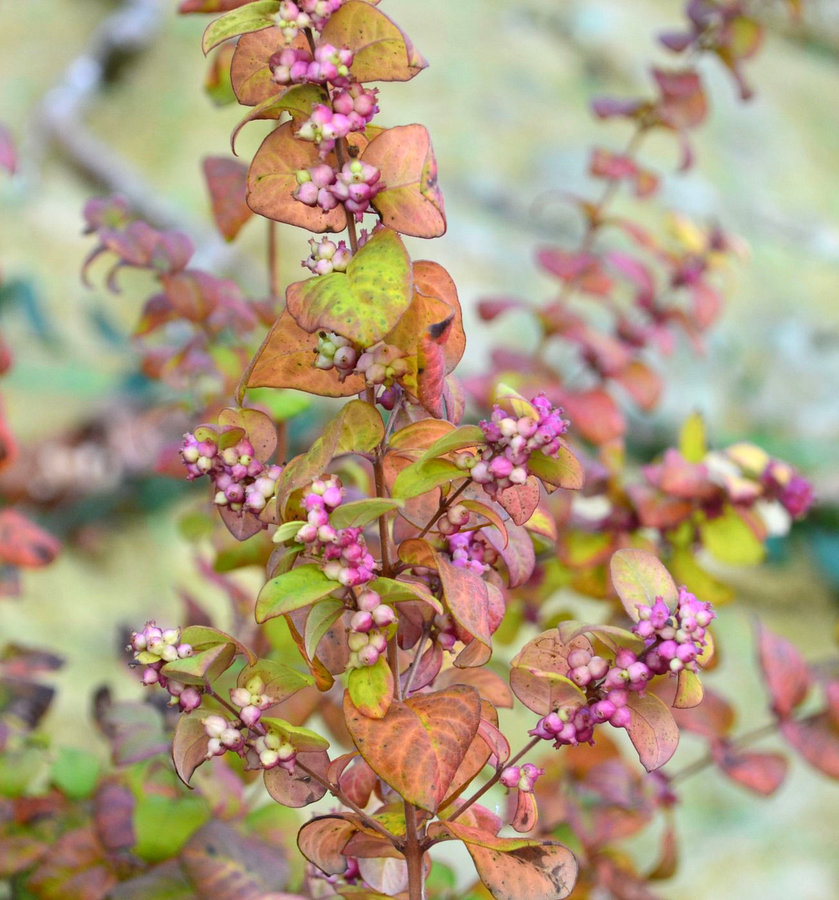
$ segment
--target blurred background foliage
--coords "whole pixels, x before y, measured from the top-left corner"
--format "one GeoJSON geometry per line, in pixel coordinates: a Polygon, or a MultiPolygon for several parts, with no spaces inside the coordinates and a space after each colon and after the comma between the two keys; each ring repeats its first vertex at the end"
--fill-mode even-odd
{"type": "MultiPolygon", "coordinates": [[[[186,230],[199,246],[196,264],[237,278],[251,295],[266,294],[264,222],[251,221],[232,247],[213,233],[199,159],[225,153],[240,108],[214,105],[203,88],[207,67],[199,49],[204,16],[177,17],[174,0],[13,0],[1,4],[0,115],[19,147],[20,171],[0,184],[0,325],[16,361],[1,387],[8,418],[23,447],[24,461],[0,486],[12,501],[35,471],[40,487],[28,494],[36,519],[68,542],[56,565],[25,576],[22,597],[0,601],[1,639],[48,647],[66,658],[66,667],[51,677],[61,690],[45,726],[66,744],[90,746],[89,696],[105,682],[120,696],[138,695],[120,653],[122,630],[154,617],[172,623],[180,615],[180,591],[197,590],[194,546],[183,538],[183,514],[203,500],[202,490],[150,474],[160,446],[190,422],[148,413],[162,392],[142,378],[129,336],[151,284],[144,273],[123,273],[121,297],[109,296],[95,267],[92,290],[77,275],[92,243],[80,234],[85,199],[120,189],[152,224],[186,230]],[[126,13],[137,26],[125,51],[101,74],[90,58],[126,13]]],[[[839,314],[839,169],[839,9],[831,0],[815,1],[795,29],[778,21],[749,75],[758,95],[743,107],[719,67],[703,66],[713,103],[710,121],[698,134],[698,165],[685,176],[673,174],[677,160],[672,143],[651,141],[643,158],[667,173],[664,206],[722,226],[746,239],[751,252],[729,277],[727,310],[702,357],[681,345],[667,365],[669,387],[659,412],[632,423],[641,459],[661,449],[690,410],[702,411],[714,444],[750,439],[796,464],[815,481],[819,507],[758,569],[735,573],[739,601],[720,613],[724,661],[713,678],[735,690],[744,729],[763,722],[764,697],[754,671],[750,617],[756,612],[795,641],[811,660],[834,651],[839,587],[839,314]]],[[[447,206],[449,233],[432,245],[410,239],[412,256],[430,255],[451,271],[467,309],[487,293],[544,297],[551,287],[531,261],[537,243],[571,241],[578,224],[558,198],[561,191],[587,193],[587,151],[593,143],[621,146],[624,125],[595,123],[587,108],[592,95],[644,93],[651,62],[667,60],[653,34],[681,22],[677,0],[458,0],[387,0],[383,5],[432,64],[415,83],[383,86],[380,97],[383,124],[423,122],[433,136],[447,206]]],[[[839,827],[839,790],[798,763],[777,796],[762,802],[708,775],[687,783],[680,820],[685,858],[665,897],[839,897],[835,836],[839,827]]],[[[528,344],[527,327],[490,329],[468,313],[466,374],[486,365],[488,347],[503,339],[528,344]]],[[[281,279],[298,280],[306,239],[289,229],[282,232],[281,279]]],[[[239,138],[243,158],[255,148],[268,125],[250,124],[239,138]]],[[[200,581],[201,602],[223,610],[222,596],[200,581]]],[[[313,417],[302,416],[293,436],[303,440],[313,417]]]]}

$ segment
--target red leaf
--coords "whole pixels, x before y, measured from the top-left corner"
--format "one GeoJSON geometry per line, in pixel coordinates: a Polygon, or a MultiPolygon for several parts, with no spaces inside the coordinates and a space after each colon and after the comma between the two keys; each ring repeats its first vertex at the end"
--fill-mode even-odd
{"type": "Polygon", "coordinates": [[[626,426],[624,417],[613,398],[603,389],[594,389],[588,391],[564,394],[562,404],[572,424],[572,429],[580,434],[587,440],[599,445],[604,444],[624,434],[626,426]]]}
{"type": "Polygon", "coordinates": [[[475,639],[482,647],[473,649],[467,657],[472,665],[483,665],[491,655],[491,632],[488,613],[488,598],[487,587],[481,576],[470,570],[455,566],[440,554],[435,553],[435,561],[442,586],[445,603],[457,625],[475,639]]]}
{"type": "Polygon", "coordinates": [[[839,731],[831,720],[830,716],[826,714],[805,721],[783,720],[780,724],[781,732],[790,745],[795,748],[802,757],[821,772],[835,779],[839,779],[839,731]]]}
{"type": "MultiPolygon", "coordinates": [[[[276,52],[286,46],[282,33],[278,28],[270,27],[258,31],[242,35],[237,42],[230,69],[231,83],[239,103],[245,106],[255,106],[278,94],[281,88],[274,80],[269,65],[269,59],[276,52]]],[[[304,34],[300,33],[289,46],[297,50],[308,50],[308,45],[304,34]]]]}
{"type": "Polygon", "coordinates": [[[374,771],[405,799],[424,809],[434,812],[448,792],[449,787],[477,732],[481,711],[480,699],[476,691],[468,686],[455,686],[438,692],[411,697],[404,702],[394,702],[383,719],[372,719],[365,716],[354,707],[347,693],[344,699],[344,714],[347,726],[357,748],[374,771]]]}
{"type": "Polygon", "coordinates": [[[242,162],[225,157],[205,157],[202,166],[210,195],[213,216],[218,230],[227,241],[232,241],[246,221],[251,217],[252,213],[246,202],[247,178],[247,166],[242,162]]]}
{"type": "Polygon", "coordinates": [[[513,485],[500,491],[495,499],[510,515],[515,524],[522,525],[528,521],[533,513],[538,507],[541,495],[539,481],[536,477],[531,475],[527,479],[525,483],[520,485],[513,485]]]}
{"type": "Polygon", "coordinates": [[[657,110],[662,123],[676,130],[689,129],[701,124],[707,115],[708,107],[700,77],[695,70],[667,71],[657,68],[653,70],[653,75],[659,87],[661,98],[657,106],[657,110]]]}
{"type": "Polygon", "coordinates": [[[53,561],[59,552],[61,545],[56,539],[30,521],[13,508],[0,511],[0,563],[27,568],[39,568],[47,565],[53,561]]]}
{"type": "Polygon", "coordinates": [[[759,622],[757,628],[758,660],[765,677],[767,689],[770,695],[772,708],[779,717],[786,718],[805,698],[811,685],[812,676],[804,659],[791,642],[773,633],[759,622]]]}
{"type": "Polygon", "coordinates": [[[788,759],[779,753],[737,752],[722,746],[714,755],[718,765],[727,776],[747,789],[764,796],[772,795],[782,784],[788,771],[788,759]]]}

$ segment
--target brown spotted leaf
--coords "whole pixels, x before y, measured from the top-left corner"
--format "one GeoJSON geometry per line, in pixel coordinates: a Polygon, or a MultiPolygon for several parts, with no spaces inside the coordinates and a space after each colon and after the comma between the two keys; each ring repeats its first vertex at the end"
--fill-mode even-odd
{"type": "MultiPolygon", "coordinates": [[[[273,799],[285,806],[298,808],[311,804],[325,795],[326,789],[321,783],[298,766],[293,776],[280,766],[265,771],[263,776],[266,789],[273,799]]],[[[304,751],[297,754],[297,760],[309,769],[325,778],[329,763],[327,751],[304,751]]]]}
{"type": "Polygon", "coordinates": [[[576,882],[578,865],[573,853],[565,846],[555,841],[543,841],[520,838],[501,838],[479,829],[457,823],[443,823],[448,832],[464,842],[481,879],[495,900],[561,900],[570,895],[576,882]]]}
{"type": "Polygon", "coordinates": [[[406,800],[434,813],[444,797],[477,732],[481,711],[480,698],[475,690],[466,686],[455,686],[438,692],[413,697],[404,702],[394,702],[381,720],[368,718],[355,708],[347,693],[344,700],[344,714],[348,729],[358,750],[373,770],[406,800]]]}

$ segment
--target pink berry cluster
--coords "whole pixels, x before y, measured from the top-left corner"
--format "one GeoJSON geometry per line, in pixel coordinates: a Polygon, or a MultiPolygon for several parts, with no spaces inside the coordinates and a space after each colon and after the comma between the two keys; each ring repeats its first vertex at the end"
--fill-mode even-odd
{"type": "Polygon", "coordinates": [[[331,476],[313,482],[301,503],[307,512],[307,520],[297,532],[295,540],[306,545],[308,555],[324,560],[323,572],[327,577],[347,587],[357,587],[375,578],[375,559],[369,554],[361,527],[348,527],[336,529],[329,523],[329,514],[343,502],[344,492],[337,477],[331,476]]]}
{"type": "Polygon", "coordinates": [[[549,457],[557,456],[561,447],[560,438],[568,428],[569,422],[562,417],[562,409],[553,407],[544,394],[540,394],[531,401],[536,415],[526,415],[516,418],[495,405],[489,421],[485,420],[480,423],[487,442],[479,460],[468,454],[459,454],[458,464],[469,470],[473,481],[479,483],[490,496],[495,497],[497,492],[513,485],[524,483],[529,475],[527,464],[532,453],[538,451],[549,457]]]}
{"type": "Polygon", "coordinates": [[[345,272],[351,258],[351,252],[345,241],[341,240],[337,244],[325,236],[319,240],[313,238],[309,240],[311,252],[308,258],[301,263],[315,275],[325,275],[334,271],[345,272]]]}
{"type": "Polygon", "coordinates": [[[639,652],[626,647],[618,649],[612,661],[593,653],[591,647],[578,647],[567,655],[567,677],[586,692],[586,703],[575,708],[564,708],[544,716],[529,734],[551,741],[557,746],[591,742],[595,726],[605,721],[617,728],[627,728],[631,722],[631,711],[628,704],[631,693],[643,694],[649,681],[657,675],[676,674],[685,669],[696,670],[696,662],[706,645],[706,631],[715,614],[709,603],[701,601],[681,586],[676,607],[672,613],[660,597],[651,605],[637,605],[639,618],[632,631],[645,642],[644,649],[639,652]]]}
{"type": "Polygon", "coordinates": [[[291,42],[296,38],[300,30],[311,28],[322,30],[332,14],[344,4],[345,0],[288,0],[282,0],[275,18],[275,25],[280,28],[286,41],[291,42]]]}
{"type": "Polygon", "coordinates": [[[259,513],[276,493],[277,484],[283,468],[277,465],[266,466],[254,457],[254,446],[244,437],[233,446],[220,449],[218,442],[209,438],[199,441],[194,434],[187,433],[179,452],[187,469],[187,477],[190,481],[207,474],[213,483],[215,505],[228,507],[237,512],[244,510],[259,513]]]}
{"type": "Polygon", "coordinates": [[[458,639],[456,626],[453,617],[448,613],[434,615],[430,636],[444,651],[453,651],[455,645],[458,639]]]}
{"type": "Polygon", "coordinates": [[[375,167],[356,158],[345,163],[340,170],[336,170],[326,163],[296,171],[297,186],[293,193],[294,198],[306,205],[319,208],[328,212],[342,203],[348,211],[353,213],[358,222],[370,207],[370,201],[384,186],[380,181],[380,171],[375,167]]]}
{"type": "Polygon", "coordinates": [[[387,648],[387,636],[384,629],[396,622],[396,615],[392,607],[382,603],[381,596],[373,590],[365,590],[357,597],[357,610],[350,619],[350,631],[348,638],[350,657],[348,668],[356,668],[374,665],[387,648]]]}
{"type": "Polygon", "coordinates": [[[181,641],[181,632],[179,628],[162,629],[153,621],[148,621],[141,632],[133,632],[127,650],[131,651],[137,662],[144,666],[142,677],[143,685],[158,685],[166,690],[170,695],[172,704],[177,703],[184,712],[190,712],[201,704],[201,688],[184,684],[166,676],[161,670],[167,663],[192,656],[193,650],[191,645],[181,641]]]}
{"type": "Polygon", "coordinates": [[[463,533],[456,533],[448,536],[447,540],[452,560],[454,566],[471,570],[481,575],[488,571],[498,559],[497,551],[485,539],[479,532],[472,531],[463,533]]]}
{"type": "Polygon", "coordinates": [[[296,138],[317,144],[319,155],[324,159],[334,148],[337,140],[347,137],[351,132],[362,132],[378,110],[375,89],[367,90],[356,84],[347,88],[335,91],[331,105],[317,104],[313,107],[311,115],[296,132],[296,138]]]}
{"type": "Polygon", "coordinates": [[[525,793],[532,793],[537,779],[544,774],[544,769],[529,763],[519,766],[515,765],[505,767],[500,776],[499,781],[506,787],[510,789],[516,789],[525,793]]]}
{"type": "Polygon", "coordinates": [[[359,354],[352,342],[348,339],[332,332],[321,331],[318,335],[318,344],[316,350],[317,355],[314,363],[315,367],[325,370],[336,369],[342,382],[349,375],[354,372],[359,354]]]}
{"type": "Polygon", "coordinates": [[[244,686],[231,689],[230,696],[232,704],[240,709],[239,716],[242,723],[249,728],[254,727],[261,717],[263,711],[276,703],[274,699],[265,693],[265,685],[263,679],[258,676],[253,676],[244,686]]]}

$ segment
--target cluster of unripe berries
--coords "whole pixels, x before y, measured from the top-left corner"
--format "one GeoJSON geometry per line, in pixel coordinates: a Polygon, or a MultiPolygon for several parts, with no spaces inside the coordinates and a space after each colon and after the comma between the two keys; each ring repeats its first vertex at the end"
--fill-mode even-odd
{"type": "Polygon", "coordinates": [[[161,669],[168,663],[191,656],[193,652],[192,646],[180,640],[181,632],[179,628],[162,629],[152,621],[148,621],[141,632],[133,632],[127,650],[132,651],[136,661],[144,666],[142,677],[143,684],[148,686],[157,685],[165,689],[171,695],[173,704],[177,703],[184,712],[190,712],[201,704],[201,688],[185,684],[166,676],[161,669]]]}
{"type": "Polygon", "coordinates": [[[323,29],[332,14],[340,8],[347,0],[282,0],[275,18],[275,25],[280,28],[286,41],[291,42],[296,38],[300,30],[307,28],[323,29]]]}
{"type": "Polygon", "coordinates": [[[318,336],[317,354],[314,366],[324,370],[336,369],[342,381],[350,374],[363,375],[367,384],[372,387],[384,386],[391,387],[396,380],[408,373],[408,363],[402,350],[394,345],[379,343],[359,353],[354,344],[348,339],[334,333],[322,331],[318,336]]]}
{"type": "Polygon", "coordinates": [[[302,524],[295,537],[296,541],[305,545],[308,555],[324,559],[323,572],[327,577],[347,587],[357,587],[375,578],[375,559],[369,554],[361,527],[348,527],[336,529],[329,523],[329,514],[343,502],[344,493],[336,476],[314,481],[301,501],[307,513],[307,522],[302,524]]]}
{"type": "Polygon", "coordinates": [[[325,275],[334,271],[345,272],[350,261],[352,254],[345,241],[341,240],[337,244],[325,236],[319,240],[313,238],[308,241],[312,252],[301,264],[315,275],[325,275]]]}
{"type": "Polygon", "coordinates": [[[293,192],[294,198],[308,206],[317,207],[328,212],[342,203],[346,209],[354,214],[356,220],[360,221],[364,214],[370,207],[370,201],[384,186],[380,181],[380,172],[376,167],[357,159],[346,162],[339,171],[326,163],[296,171],[297,186],[293,192]]]}
{"type": "Polygon", "coordinates": [[[532,793],[537,779],[544,774],[544,769],[529,763],[520,766],[515,765],[505,767],[500,776],[499,780],[501,784],[510,789],[516,789],[525,793],[532,793]]]}
{"type": "Polygon", "coordinates": [[[187,433],[179,452],[187,469],[187,477],[190,481],[207,474],[214,486],[214,503],[237,512],[248,510],[258,514],[276,493],[277,484],[283,468],[277,465],[266,466],[254,457],[254,446],[244,437],[234,445],[221,450],[216,440],[209,438],[199,441],[194,434],[187,433]]]}
{"type": "Polygon", "coordinates": [[[208,715],[201,720],[208,742],[205,755],[207,759],[232,751],[244,758],[250,767],[269,769],[279,766],[293,774],[297,752],[292,744],[281,734],[259,722],[264,710],[277,702],[265,692],[265,685],[262,677],[254,676],[243,686],[230,690],[231,703],[239,709],[238,718],[231,720],[217,714],[208,715]]]}
{"type": "Polygon", "coordinates": [[[638,652],[626,647],[618,649],[612,662],[586,648],[573,649],[567,656],[568,678],[586,692],[587,703],[576,708],[563,708],[545,715],[530,733],[545,740],[552,740],[556,746],[591,742],[595,726],[605,721],[617,728],[627,728],[631,722],[631,711],[628,704],[631,693],[643,694],[650,679],[667,673],[676,674],[685,669],[696,670],[696,662],[706,645],[706,628],[716,616],[709,603],[701,602],[682,586],[676,608],[672,613],[660,597],[651,605],[637,605],[639,619],[631,630],[646,643],[644,649],[638,652]]]}
{"type": "Polygon", "coordinates": [[[357,610],[350,619],[348,641],[350,652],[350,659],[348,665],[349,669],[374,665],[387,648],[387,636],[383,630],[396,622],[396,615],[392,607],[382,603],[380,595],[372,590],[365,590],[357,597],[357,610]]]}
{"type": "Polygon", "coordinates": [[[538,451],[549,457],[556,457],[561,447],[560,437],[567,430],[569,423],[561,416],[562,410],[554,407],[544,395],[540,394],[531,401],[537,416],[527,415],[516,418],[506,413],[496,404],[489,421],[485,420],[479,423],[487,442],[479,458],[470,453],[460,453],[456,458],[456,463],[469,472],[473,481],[482,485],[485,491],[494,498],[500,490],[525,482],[529,474],[527,464],[532,453],[538,451]]]}

